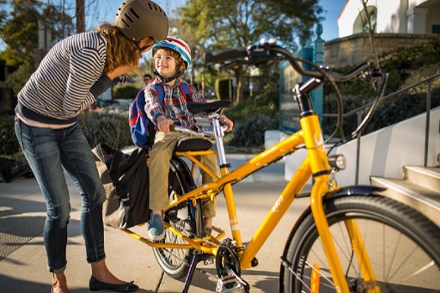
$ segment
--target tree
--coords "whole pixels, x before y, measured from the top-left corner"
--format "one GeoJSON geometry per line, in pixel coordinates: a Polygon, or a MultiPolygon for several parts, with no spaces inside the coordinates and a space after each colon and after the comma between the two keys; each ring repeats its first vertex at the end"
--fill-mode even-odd
{"type": "Polygon", "coordinates": [[[0,53],[0,59],[5,61],[7,66],[14,68],[14,71],[8,75],[6,82],[13,90],[14,94],[17,94],[36,67],[36,61],[44,56],[46,47],[39,47],[39,33],[43,29],[50,32],[52,39],[52,44],[69,35],[74,31],[72,18],[62,11],[60,12],[57,7],[51,4],[46,4],[41,1],[35,0],[12,0],[9,5],[10,13],[8,14],[5,7],[6,1],[1,1],[2,7],[0,11],[1,16],[0,21],[0,36],[6,44],[5,50],[0,53]]]}
{"type": "MultiPolygon", "coordinates": [[[[255,43],[264,35],[274,36],[281,42],[289,47],[294,48],[296,41],[304,42],[310,37],[310,29],[319,21],[322,10],[318,4],[318,0],[305,0],[299,1],[277,0],[213,0],[209,1],[199,0],[187,0],[185,7],[181,8],[180,13],[183,25],[189,28],[192,33],[192,39],[197,41],[195,48],[199,51],[216,51],[228,48],[245,47],[255,43]]],[[[233,68],[237,83],[236,101],[239,102],[243,93],[243,84],[245,69],[242,65],[238,65],[233,68]]]]}

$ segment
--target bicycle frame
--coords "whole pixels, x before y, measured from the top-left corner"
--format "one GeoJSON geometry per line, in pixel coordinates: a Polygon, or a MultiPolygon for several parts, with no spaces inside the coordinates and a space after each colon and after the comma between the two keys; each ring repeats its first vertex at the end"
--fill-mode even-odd
{"type": "MultiPolygon", "coordinates": [[[[177,152],[176,155],[189,159],[193,164],[204,170],[213,178],[213,182],[205,184],[185,194],[179,196],[169,204],[169,208],[176,206],[185,201],[191,201],[195,204],[196,199],[214,198],[219,192],[223,191],[226,203],[232,237],[236,244],[241,269],[251,268],[253,259],[309,179],[313,176],[314,182],[311,192],[311,208],[329,266],[338,292],[350,292],[338,257],[322,204],[323,196],[334,188],[337,188],[330,177],[332,172],[324,146],[324,142],[318,117],[314,111],[309,93],[322,83],[318,78],[313,78],[301,86],[297,86],[295,96],[301,111],[300,122],[301,130],[291,135],[282,141],[257,155],[249,161],[232,171],[227,163],[223,147],[222,134],[217,118],[213,118],[213,124],[221,173],[220,179],[203,165],[196,157],[211,154],[215,151],[177,152]],[[289,154],[293,153],[303,145],[307,151],[307,156],[290,180],[247,245],[243,246],[233,194],[232,185],[242,180],[246,177],[289,154]]],[[[165,223],[166,227],[189,244],[175,244],[151,242],[127,229],[123,231],[155,248],[167,248],[196,249],[205,253],[216,255],[220,241],[226,235],[221,229],[213,227],[214,231],[220,233],[217,237],[210,236],[209,241],[204,241],[204,238],[189,238],[165,223]]],[[[367,254],[363,246],[363,241],[355,221],[351,220],[345,222],[365,280],[375,282],[374,274],[367,254]]]]}

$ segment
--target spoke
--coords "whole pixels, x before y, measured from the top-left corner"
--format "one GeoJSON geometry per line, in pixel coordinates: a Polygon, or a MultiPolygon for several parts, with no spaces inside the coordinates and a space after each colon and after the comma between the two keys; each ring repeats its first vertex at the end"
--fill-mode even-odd
{"type": "Polygon", "coordinates": [[[344,226],[342,222],[337,224],[339,231],[339,235],[338,234],[334,233],[331,233],[333,241],[335,244],[339,249],[339,250],[344,256],[347,260],[350,259],[351,243],[350,245],[349,237],[346,236],[346,231],[345,224],[344,226]],[[335,239],[338,237],[343,239],[341,240],[343,241],[339,241],[335,239]],[[338,236],[334,236],[337,235],[338,235],[338,236]]]}
{"type": "MultiPolygon", "coordinates": [[[[409,264],[410,263],[410,258],[418,248],[416,245],[408,255],[407,257],[403,259],[401,263],[397,265],[395,271],[391,274],[390,275],[389,279],[385,281],[389,281],[393,279],[401,269],[405,267],[405,264],[408,264],[412,267],[413,265],[414,264],[409,264]]],[[[390,265],[390,269],[391,271],[391,267],[390,265]]]]}
{"type": "Polygon", "coordinates": [[[386,226],[384,225],[383,224],[384,228],[384,244],[382,248],[382,250],[384,253],[384,258],[383,256],[384,263],[384,267],[383,269],[384,273],[383,278],[384,276],[384,281],[386,280],[390,280],[391,278],[391,273],[393,265],[397,260],[396,258],[398,250],[399,249],[397,248],[401,246],[402,235],[400,232],[396,241],[392,241],[395,245],[394,244],[393,254],[390,260],[389,261],[388,272],[387,269],[386,262],[387,258],[385,254],[386,250],[386,235],[385,230],[386,226]]]}
{"type": "Polygon", "coordinates": [[[405,282],[418,275],[422,273],[435,265],[434,261],[431,261],[431,262],[422,267],[418,270],[414,272],[414,273],[410,275],[405,279],[403,279],[404,282],[405,280],[405,282]]]}

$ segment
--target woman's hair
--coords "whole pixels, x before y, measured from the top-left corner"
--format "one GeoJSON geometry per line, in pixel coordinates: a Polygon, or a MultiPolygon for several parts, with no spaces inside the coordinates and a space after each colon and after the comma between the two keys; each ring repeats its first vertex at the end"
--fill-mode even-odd
{"type": "Polygon", "coordinates": [[[158,48],[156,52],[154,53],[156,53],[160,50],[164,50],[176,60],[176,71],[181,73],[185,72],[186,68],[186,65],[181,56],[179,53],[169,48],[158,48]]]}
{"type": "Polygon", "coordinates": [[[107,58],[106,63],[104,68],[104,72],[109,72],[115,69],[120,66],[126,65],[130,65],[137,69],[139,61],[142,55],[139,49],[137,42],[128,39],[120,30],[117,26],[112,25],[108,23],[103,23],[97,27],[97,31],[106,39],[107,43],[107,58]]]}

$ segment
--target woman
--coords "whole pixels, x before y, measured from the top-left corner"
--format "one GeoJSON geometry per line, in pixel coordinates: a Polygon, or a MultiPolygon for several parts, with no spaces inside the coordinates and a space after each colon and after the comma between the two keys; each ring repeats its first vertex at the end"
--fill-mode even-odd
{"type": "Polygon", "coordinates": [[[94,31],[71,36],[57,43],[48,53],[18,95],[15,127],[16,135],[31,168],[45,197],[47,209],[47,216],[43,232],[49,270],[52,274],[52,292],[63,293],[68,292],[66,277],[64,273],[66,266],[67,227],[70,213],[69,195],[64,171],[70,175],[79,191],[82,199],[81,225],[86,248],[87,260],[91,265],[91,275],[89,286],[91,290],[105,289],[120,292],[134,292],[139,287],[131,282],[121,281],[110,272],[105,263],[104,236],[102,217],[102,205],[105,195],[90,148],[77,121],[77,116],[94,102],[98,96],[115,83],[120,76],[137,69],[141,54],[149,50],[155,42],[165,38],[168,30],[168,18],[161,8],[150,0],[128,0],[121,5],[115,19],[115,25],[103,24],[94,31]]]}

